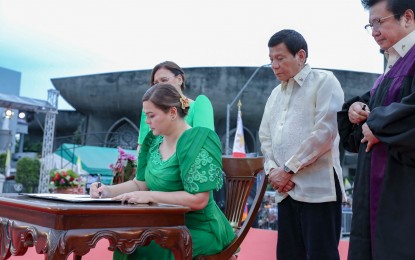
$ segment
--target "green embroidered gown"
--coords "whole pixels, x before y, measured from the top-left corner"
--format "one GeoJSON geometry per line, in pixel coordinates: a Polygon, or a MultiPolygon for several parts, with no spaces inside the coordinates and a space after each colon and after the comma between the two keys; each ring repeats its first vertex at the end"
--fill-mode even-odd
{"type": "MultiPolygon", "coordinates": [[[[155,136],[150,132],[144,141],[139,154],[136,179],[147,183],[150,190],[171,192],[183,190],[193,194],[209,191],[210,195],[208,204],[204,209],[190,212],[186,214],[185,222],[190,231],[193,244],[193,257],[202,254],[214,254],[219,252],[234,239],[234,233],[228,221],[213,199],[212,190],[218,189],[223,185],[221,157],[221,145],[217,134],[208,128],[196,127],[185,131],[179,139],[177,144],[176,153],[164,162],[159,153],[159,147],[163,140],[162,136],[155,136]]],[[[170,250],[161,247],[153,241],[149,246],[137,248],[135,252],[130,255],[125,255],[116,250],[114,254],[114,259],[152,259],[156,260],[165,259],[174,259],[173,255],[170,250]]]]}

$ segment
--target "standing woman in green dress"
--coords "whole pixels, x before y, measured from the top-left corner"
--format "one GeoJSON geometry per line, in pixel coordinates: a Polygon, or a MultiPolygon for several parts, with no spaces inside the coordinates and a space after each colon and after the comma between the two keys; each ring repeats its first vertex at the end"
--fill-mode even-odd
{"type": "MultiPolygon", "coordinates": [[[[151,87],[143,97],[143,105],[146,121],[151,130],[144,140],[139,153],[137,172],[135,179],[117,185],[97,187],[97,183],[92,183],[90,193],[91,197],[98,197],[99,192],[105,197],[132,203],[161,203],[181,205],[189,207],[191,211],[185,215],[185,223],[189,230],[192,238],[193,256],[215,254],[220,252],[233,240],[235,236],[230,223],[214,201],[212,191],[220,189],[223,184],[222,173],[222,156],[221,145],[218,135],[212,130],[205,127],[190,127],[185,118],[189,110],[189,101],[177,91],[175,87],[169,84],[160,83],[151,87]]],[[[119,251],[114,252],[114,259],[174,259],[171,251],[160,246],[153,241],[147,246],[138,248],[130,255],[123,254],[119,251]]]]}
{"type": "MultiPolygon", "coordinates": [[[[185,74],[182,68],[172,61],[166,61],[156,65],[153,69],[151,74],[150,83],[151,86],[159,83],[167,83],[174,86],[182,96],[186,96],[182,93],[185,89],[185,74]]],[[[200,126],[209,128],[214,130],[214,117],[212,104],[206,95],[200,95],[194,100],[190,100],[190,109],[187,116],[185,118],[186,122],[192,127],[200,126]]],[[[139,150],[148,132],[150,132],[150,128],[146,123],[146,114],[142,111],[139,131],[137,152],[139,150]]]]}

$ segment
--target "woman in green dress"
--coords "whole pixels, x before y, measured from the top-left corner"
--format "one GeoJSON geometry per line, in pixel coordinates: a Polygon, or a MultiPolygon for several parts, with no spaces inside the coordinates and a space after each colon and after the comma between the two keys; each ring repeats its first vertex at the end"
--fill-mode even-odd
{"type": "MultiPolygon", "coordinates": [[[[186,214],[185,223],[189,230],[192,237],[193,247],[193,256],[218,253],[234,239],[234,233],[228,221],[213,199],[212,190],[220,188],[223,184],[222,173],[221,145],[218,135],[212,130],[205,127],[190,127],[184,119],[189,109],[189,101],[178,92],[172,85],[160,83],[150,88],[143,97],[143,103],[144,111],[147,117],[146,121],[152,131],[147,134],[139,153],[136,179],[116,185],[97,187],[97,183],[91,184],[91,197],[98,197],[99,192],[105,197],[111,197],[115,200],[125,201],[131,203],[162,203],[183,205],[188,207],[192,210],[186,214]]],[[[114,259],[174,259],[171,251],[161,247],[153,241],[149,246],[137,248],[135,252],[129,255],[125,255],[118,251],[114,252],[114,259]]]]}
{"type": "MultiPolygon", "coordinates": [[[[185,89],[185,75],[183,69],[175,63],[171,61],[165,61],[155,66],[152,71],[150,79],[150,85],[154,85],[158,83],[167,83],[174,86],[182,96],[185,89]]],[[[188,114],[185,118],[186,122],[192,127],[200,126],[209,128],[214,130],[214,117],[212,104],[208,98],[204,95],[200,95],[194,100],[190,100],[190,108],[188,114]]],[[[141,116],[140,127],[138,139],[138,145],[137,149],[138,151],[148,132],[150,132],[150,128],[146,123],[146,116],[143,110],[141,116]]]]}

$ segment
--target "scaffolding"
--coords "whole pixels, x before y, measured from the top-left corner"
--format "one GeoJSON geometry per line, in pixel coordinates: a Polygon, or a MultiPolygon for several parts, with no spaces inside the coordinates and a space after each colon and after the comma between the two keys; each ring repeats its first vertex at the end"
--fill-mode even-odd
{"type": "Polygon", "coordinates": [[[51,106],[50,110],[46,111],[44,131],[42,150],[41,166],[40,173],[38,191],[40,193],[48,193],[48,186],[50,178],[50,172],[53,166],[53,143],[55,126],[56,116],[58,112],[58,103],[59,91],[52,89],[48,90],[48,102],[51,106]]]}
{"type": "Polygon", "coordinates": [[[11,109],[16,109],[20,111],[29,111],[37,113],[46,113],[45,119],[44,132],[42,150],[41,169],[39,181],[38,192],[41,193],[48,193],[49,173],[52,168],[52,155],[55,126],[56,115],[58,112],[58,104],[59,90],[49,89],[48,92],[48,99],[47,101],[24,97],[0,93],[0,107],[11,109]]]}

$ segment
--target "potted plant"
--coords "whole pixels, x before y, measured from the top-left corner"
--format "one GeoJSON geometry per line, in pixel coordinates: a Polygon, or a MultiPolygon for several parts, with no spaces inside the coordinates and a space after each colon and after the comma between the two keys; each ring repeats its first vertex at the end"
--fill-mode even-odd
{"type": "Polygon", "coordinates": [[[53,193],[67,193],[80,194],[84,194],[85,180],[75,172],[70,169],[55,169],[50,172],[50,183],[49,187],[53,193]]]}
{"type": "Polygon", "coordinates": [[[137,166],[137,160],[136,156],[127,153],[120,147],[118,147],[119,156],[118,156],[117,160],[114,164],[110,164],[109,166],[113,173],[113,180],[112,184],[118,184],[135,178],[135,174],[137,166]]]}

